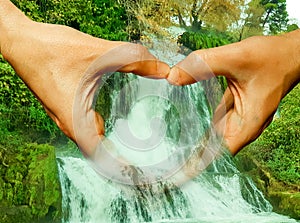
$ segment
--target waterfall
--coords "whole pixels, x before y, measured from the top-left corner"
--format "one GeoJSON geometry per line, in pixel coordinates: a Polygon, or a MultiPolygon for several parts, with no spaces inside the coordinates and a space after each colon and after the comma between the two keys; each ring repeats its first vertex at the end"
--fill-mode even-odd
{"type": "MultiPolygon", "coordinates": [[[[222,157],[213,161],[206,170],[193,179],[181,186],[176,186],[172,182],[162,181],[147,185],[123,185],[100,176],[80,154],[73,156],[64,155],[57,158],[60,174],[63,196],[63,223],[106,223],[167,222],[214,223],[218,222],[235,223],[288,223],[297,221],[272,212],[272,207],[256,187],[251,179],[237,169],[231,156],[225,152],[222,157]]],[[[208,105],[209,101],[205,95],[204,89],[200,83],[191,86],[178,89],[169,86],[165,81],[149,80],[142,78],[132,78],[126,85],[113,94],[111,116],[109,120],[111,131],[107,137],[115,143],[121,156],[136,166],[150,166],[165,160],[171,165],[185,158],[190,151],[183,146],[193,147],[208,131],[211,120],[211,113],[208,105]],[[177,146],[185,150],[176,153],[177,146]],[[170,153],[176,155],[170,157],[170,153]]],[[[182,59],[182,55],[174,57],[163,52],[162,55],[172,58],[171,65],[182,59]]]]}
{"type": "Polygon", "coordinates": [[[222,222],[231,223],[291,223],[296,221],[287,217],[272,213],[272,208],[268,201],[264,199],[262,193],[257,189],[252,180],[238,171],[229,155],[216,162],[203,174],[179,188],[163,183],[154,186],[142,187],[127,186],[116,184],[99,176],[82,157],[59,157],[58,161],[63,194],[64,223],[87,223],[126,222],[130,223],[137,222],[177,222],[210,223],[222,222]],[[224,166],[227,172],[218,172],[223,170],[224,166]]]}

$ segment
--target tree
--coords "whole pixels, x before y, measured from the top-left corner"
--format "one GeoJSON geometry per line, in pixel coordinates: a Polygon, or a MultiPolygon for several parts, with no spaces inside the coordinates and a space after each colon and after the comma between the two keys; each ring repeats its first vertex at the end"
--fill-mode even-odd
{"type": "Polygon", "coordinates": [[[237,21],[236,26],[237,27],[238,39],[239,41],[248,37],[263,34],[263,27],[261,23],[261,18],[263,15],[265,11],[264,7],[261,4],[261,0],[252,0],[242,8],[244,9],[243,10],[241,18],[237,21]]]}
{"type": "Polygon", "coordinates": [[[286,0],[251,0],[242,8],[241,19],[236,22],[235,27],[233,31],[239,40],[241,40],[251,36],[267,34],[275,35],[288,30],[288,14],[286,10],[286,0]]]}
{"type": "Polygon", "coordinates": [[[286,31],[288,23],[288,14],[286,8],[286,0],[261,0],[261,4],[265,9],[265,13],[263,14],[262,21],[262,25],[263,27],[268,33],[273,34],[277,34],[283,31],[286,31]]]}
{"type": "Polygon", "coordinates": [[[191,28],[194,32],[205,27],[210,27],[224,32],[231,24],[240,18],[241,8],[244,3],[244,0],[166,0],[168,1],[160,0],[146,0],[142,2],[141,1],[123,0],[127,5],[131,5],[130,7],[133,13],[135,13],[140,20],[141,21],[153,26],[159,24],[159,25],[176,23],[186,28],[191,28]]]}

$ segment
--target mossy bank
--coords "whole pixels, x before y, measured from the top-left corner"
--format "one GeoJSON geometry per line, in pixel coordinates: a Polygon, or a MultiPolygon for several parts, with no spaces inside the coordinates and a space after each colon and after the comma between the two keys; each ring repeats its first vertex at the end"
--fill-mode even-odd
{"type": "Polygon", "coordinates": [[[55,148],[46,144],[42,145],[34,144],[27,144],[16,149],[12,149],[1,147],[0,152],[0,223],[14,223],[51,222],[60,222],[62,210],[61,209],[61,203],[62,197],[55,152],[55,148]]]}
{"type": "Polygon", "coordinates": [[[275,212],[282,214],[287,215],[300,220],[300,135],[300,85],[298,84],[282,101],[277,114],[275,118],[271,124],[257,140],[246,148],[237,156],[238,162],[242,170],[251,176],[273,206],[275,212]]]}

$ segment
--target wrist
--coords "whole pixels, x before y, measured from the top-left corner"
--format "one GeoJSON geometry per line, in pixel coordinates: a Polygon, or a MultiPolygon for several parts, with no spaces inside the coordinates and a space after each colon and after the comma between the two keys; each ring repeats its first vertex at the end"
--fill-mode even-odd
{"type": "Polygon", "coordinates": [[[292,68],[287,74],[285,79],[286,83],[284,84],[288,85],[286,87],[287,91],[286,94],[296,85],[299,83],[300,79],[300,29],[293,31],[284,35],[285,36],[288,42],[287,49],[288,47],[289,53],[291,55],[287,55],[290,61],[290,65],[292,68]]]}
{"type": "Polygon", "coordinates": [[[13,3],[8,0],[0,0],[0,28],[4,28],[6,27],[10,24],[17,22],[18,19],[25,16],[13,3]]]}
{"type": "Polygon", "coordinates": [[[290,61],[295,63],[297,68],[296,69],[296,73],[295,75],[298,79],[299,82],[300,74],[300,29],[299,29],[292,32],[286,34],[290,41],[291,41],[292,47],[293,52],[292,53],[293,58],[291,58],[295,61],[290,61]]]}
{"type": "Polygon", "coordinates": [[[16,36],[20,35],[20,31],[24,28],[24,25],[30,21],[25,15],[25,14],[18,9],[15,5],[8,0],[0,0],[0,53],[5,57],[6,52],[8,52],[10,47],[16,36]]]}

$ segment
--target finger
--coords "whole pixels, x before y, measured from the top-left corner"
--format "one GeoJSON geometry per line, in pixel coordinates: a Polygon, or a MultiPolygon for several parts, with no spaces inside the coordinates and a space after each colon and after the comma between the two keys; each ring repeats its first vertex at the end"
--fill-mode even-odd
{"type": "Polygon", "coordinates": [[[140,45],[134,44],[130,44],[126,46],[128,51],[130,52],[130,59],[132,62],[127,64],[118,70],[121,72],[124,72],[129,73],[129,72],[142,76],[149,78],[158,79],[166,78],[170,72],[170,68],[167,64],[160,61],[156,58],[144,47],[140,45]]]}
{"type": "Polygon", "coordinates": [[[206,62],[195,52],[193,52],[186,58],[182,61],[180,62],[172,68],[168,77],[168,81],[172,84],[177,85],[183,85],[190,84],[203,80],[212,78],[214,75],[212,71],[206,62]],[[199,70],[200,72],[201,70],[201,76],[200,74],[199,70]]]}
{"type": "Polygon", "coordinates": [[[91,64],[86,72],[89,75],[96,74],[98,75],[113,72],[119,71],[120,72],[133,73],[138,75],[147,77],[152,78],[166,78],[171,68],[166,64],[160,61],[151,54],[144,46],[136,44],[130,43],[120,43],[122,44],[117,44],[104,54],[98,58],[91,64]]]}
{"type": "Polygon", "coordinates": [[[166,64],[162,62],[155,59],[155,60],[140,61],[126,66],[119,70],[120,72],[131,73],[145,77],[153,79],[166,79],[170,71],[170,67],[166,64]]]}
{"type": "Polygon", "coordinates": [[[192,84],[197,82],[197,81],[189,72],[182,69],[178,66],[176,66],[171,69],[169,74],[167,78],[168,82],[173,85],[179,86],[192,84]]]}
{"type": "Polygon", "coordinates": [[[240,49],[238,44],[232,44],[224,46],[210,49],[208,49],[195,51],[182,61],[180,62],[172,68],[169,75],[167,79],[171,84],[180,85],[184,85],[194,83],[200,81],[209,79],[215,76],[222,75],[227,77],[232,78],[232,70],[235,66],[237,62],[240,58],[240,49]]]}

